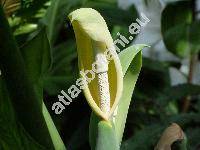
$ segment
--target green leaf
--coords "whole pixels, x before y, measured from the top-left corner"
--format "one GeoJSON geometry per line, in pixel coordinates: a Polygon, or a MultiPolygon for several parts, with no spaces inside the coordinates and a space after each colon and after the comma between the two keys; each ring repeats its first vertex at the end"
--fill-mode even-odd
{"type": "Polygon", "coordinates": [[[101,119],[93,112],[91,114],[89,128],[89,141],[91,149],[91,150],[95,150],[96,144],[96,138],[98,135],[98,123],[99,123],[101,119]]]}
{"type": "Polygon", "coordinates": [[[48,92],[49,95],[54,95],[58,94],[61,90],[62,89],[66,89],[74,83],[74,81],[73,83],[74,79],[70,74],[68,78],[68,75],[64,76],[64,75],[59,76],[55,76],[51,75],[48,74],[48,76],[47,74],[43,80],[44,85],[44,89],[47,93],[48,92]]]}
{"type": "Polygon", "coordinates": [[[21,8],[18,12],[17,15],[18,15],[26,19],[30,19],[33,18],[36,13],[42,8],[44,8],[44,4],[49,1],[47,0],[39,0],[41,1],[33,0],[20,0],[21,2],[21,8]]]}
{"type": "Polygon", "coordinates": [[[98,124],[98,133],[96,146],[96,150],[119,150],[119,146],[116,138],[115,131],[113,127],[110,122],[104,121],[100,121],[98,124]]]}
{"type": "Polygon", "coordinates": [[[166,96],[167,97],[165,97],[161,100],[167,101],[168,98],[168,100],[172,99],[176,99],[177,100],[183,98],[183,97],[192,96],[198,95],[200,91],[200,87],[199,85],[187,84],[182,84],[180,85],[174,86],[170,88],[166,89],[167,90],[163,93],[167,93],[166,96]]]}
{"type": "Polygon", "coordinates": [[[16,150],[20,149],[25,150],[27,149],[32,150],[36,150],[40,149],[41,150],[45,150],[45,148],[40,145],[35,141],[30,136],[23,128],[15,116],[15,113],[10,99],[9,94],[6,88],[5,83],[1,77],[0,78],[0,125],[0,149],[7,150],[11,149],[16,150]]]}
{"type": "Polygon", "coordinates": [[[48,148],[50,148],[53,146],[47,127],[46,127],[44,118],[42,114],[42,101],[37,99],[36,93],[35,93],[33,85],[32,85],[25,66],[24,61],[15,41],[10,28],[7,21],[5,17],[1,5],[0,8],[0,23],[1,21],[0,28],[3,30],[0,30],[0,41],[5,41],[0,43],[0,66],[2,73],[2,75],[5,80],[6,85],[12,102],[15,113],[19,121],[25,129],[32,137],[35,141],[36,140],[39,144],[44,145],[48,148]]]}
{"type": "Polygon", "coordinates": [[[198,53],[200,50],[200,21],[196,21],[192,24],[191,24],[189,32],[190,34],[189,43],[190,41],[190,48],[192,49],[192,53],[198,53]]]}
{"type": "Polygon", "coordinates": [[[199,132],[200,134],[200,128],[198,127],[190,127],[186,130],[186,134],[188,138],[186,142],[187,142],[188,149],[198,149],[199,145],[199,141],[200,137],[199,132]]]}
{"type": "Polygon", "coordinates": [[[172,116],[166,120],[170,121],[168,122],[175,122],[181,125],[181,126],[185,125],[184,126],[186,125],[195,122],[193,123],[198,123],[199,125],[200,121],[200,114],[198,113],[183,113],[181,114],[172,116]]]}
{"type": "Polygon", "coordinates": [[[45,30],[41,30],[34,38],[27,43],[25,45],[22,49],[21,51],[25,62],[27,71],[33,84],[34,84],[35,90],[37,94],[37,98],[40,100],[40,104],[42,109],[42,113],[48,129],[51,138],[55,149],[58,150],[64,150],[66,149],[62,140],[60,136],[46,107],[44,103],[43,102],[43,82],[45,74],[49,71],[51,64],[51,58],[49,42],[47,38],[45,30]]]}
{"type": "Polygon", "coordinates": [[[123,10],[119,8],[118,7],[116,1],[115,3],[111,2],[106,2],[108,3],[102,2],[90,1],[85,4],[87,6],[85,7],[90,7],[94,9],[98,10],[103,17],[105,19],[109,26],[114,25],[120,25],[126,27],[130,25],[131,23],[135,21],[138,16],[138,14],[136,8],[133,6],[131,7],[127,10],[123,10]]]}
{"type": "Polygon", "coordinates": [[[130,138],[122,143],[121,150],[138,150],[136,149],[147,150],[152,149],[152,148],[159,138],[159,134],[162,132],[163,128],[163,127],[158,124],[151,124],[153,125],[149,125],[149,126],[142,129],[141,129],[135,133],[133,137],[130,138]]]}
{"type": "Polygon", "coordinates": [[[189,24],[193,23],[192,22],[192,15],[191,2],[181,1],[180,2],[172,3],[168,5],[167,6],[162,13],[162,17],[161,21],[162,27],[162,32],[164,40],[164,42],[169,51],[179,56],[180,57],[185,57],[189,55],[190,53],[189,40],[188,42],[189,36],[189,24]]]}
{"type": "Polygon", "coordinates": [[[93,112],[91,114],[89,130],[89,141],[91,148],[91,150],[101,150],[102,147],[102,150],[106,149],[113,150],[118,150],[120,145],[119,144],[117,140],[116,133],[115,129],[114,124],[105,121],[101,121],[101,118],[98,116],[93,112]]]}
{"type": "MultiPolygon", "coordinates": [[[[36,79],[49,68],[49,59],[48,55],[41,55],[40,50],[37,46],[34,52],[30,50],[30,54],[37,54],[41,56],[37,57],[34,55],[32,58],[28,53],[28,51],[24,51],[23,55],[25,58],[24,60],[21,54],[10,29],[7,21],[5,17],[1,5],[0,7],[0,22],[1,20],[0,29],[1,27],[0,33],[1,35],[0,40],[5,42],[0,43],[0,66],[2,73],[4,79],[12,102],[16,117],[22,126],[25,130],[31,137],[33,139],[46,148],[50,149],[54,147],[57,150],[65,149],[56,129],[43,103],[42,99],[42,95],[43,91],[38,88],[35,88],[38,83],[36,79]],[[34,73],[35,70],[37,72],[33,76],[28,73],[34,73]],[[31,66],[31,63],[36,66],[31,66]],[[37,60],[40,63],[36,63],[37,60]],[[25,57],[30,57],[30,58],[25,57]]],[[[49,51],[49,47],[47,43],[41,46],[47,52],[49,51]]],[[[41,39],[42,44],[44,40],[46,39],[44,35],[41,39]]],[[[38,40],[33,40],[33,43],[41,44],[36,42],[38,40]]],[[[32,47],[26,46],[31,49],[32,47]]]]}
{"type": "Polygon", "coordinates": [[[72,0],[53,0],[51,1],[51,5],[48,9],[47,12],[46,17],[43,18],[43,22],[47,27],[47,32],[50,43],[50,45],[54,45],[57,38],[60,31],[60,29],[63,23],[65,18],[74,8],[78,8],[85,1],[76,0],[70,1],[72,0]]]}
{"type": "Polygon", "coordinates": [[[54,124],[52,119],[44,103],[43,104],[43,113],[48,129],[53,143],[55,150],[66,150],[66,148],[57,130],[55,125],[54,124]]]}
{"type": "Polygon", "coordinates": [[[118,106],[117,114],[115,120],[115,128],[118,141],[120,144],[122,139],[125,125],[128,111],[130,103],[132,96],[133,91],[138,77],[142,64],[142,57],[141,50],[147,45],[135,45],[126,49],[119,54],[120,60],[123,69],[124,79],[123,77],[124,84],[123,93],[119,103],[118,106]]]}
{"type": "Polygon", "coordinates": [[[180,2],[171,3],[166,7],[162,13],[162,17],[161,21],[162,27],[162,32],[164,40],[164,42],[169,51],[170,51],[178,56],[183,58],[188,56],[192,53],[196,53],[199,51],[200,47],[199,41],[200,37],[200,27],[199,29],[200,24],[199,21],[194,21],[192,9],[192,2],[190,1],[178,1],[180,2]]]}
{"type": "Polygon", "coordinates": [[[26,65],[27,72],[30,77],[31,81],[34,83],[36,83],[40,77],[50,69],[51,63],[51,58],[49,42],[47,38],[46,33],[44,29],[43,29],[38,32],[35,37],[34,37],[29,41],[21,48],[21,52],[26,65]]]}
{"type": "Polygon", "coordinates": [[[44,86],[45,91],[49,93],[47,94],[54,95],[55,95],[59,93],[61,89],[66,89],[73,84],[78,77],[78,69],[76,61],[77,59],[77,53],[75,49],[75,42],[71,40],[67,40],[69,41],[62,43],[57,46],[52,48],[52,65],[51,69],[45,76],[43,80],[44,86]]]}
{"type": "Polygon", "coordinates": [[[14,34],[15,36],[20,35],[21,35],[25,34],[30,33],[37,29],[37,25],[35,24],[25,24],[23,25],[22,25],[18,28],[15,30],[14,34]]]}

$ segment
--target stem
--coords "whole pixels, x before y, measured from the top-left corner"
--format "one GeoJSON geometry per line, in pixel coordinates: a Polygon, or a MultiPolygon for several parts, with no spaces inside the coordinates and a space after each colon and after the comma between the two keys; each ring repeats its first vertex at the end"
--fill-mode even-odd
{"type": "MultiPolygon", "coordinates": [[[[191,55],[190,58],[189,71],[187,83],[190,84],[192,84],[193,77],[194,71],[194,67],[196,63],[197,57],[197,55],[195,54],[191,55]]],[[[183,102],[183,106],[182,110],[183,112],[187,112],[190,106],[190,102],[191,98],[192,97],[188,96],[184,98],[183,102]]]]}
{"type": "MultiPolygon", "coordinates": [[[[192,54],[192,53],[191,51],[190,60],[189,67],[189,71],[187,83],[190,84],[192,84],[194,71],[194,67],[196,63],[197,58],[197,54],[192,54]]],[[[192,97],[188,96],[184,98],[183,103],[182,111],[185,112],[187,112],[190,106],[190,102],[191,98],[192,97]]],[[[194,22],[196,19],[196,1],[194,0],[192,0],[191,9],[192,7],[192,21],[194,22]]]]}
{"type": "Polygon", "coordinates": [[[24,62],[16,42],[13,36],[7,20],[4,14],[2,6],[0,4],[0,68],[2,72],[2,75],[4,79],[9,92],[10,96],[17,118],[23,126],[28,133],[40,144],[46,147],[51,149],[53,146],[42,112],[42,100],[38,99],[33,86],[30,82],[28,75],[27,75],[24,62]]]}
{"type": "Polygon", "coordinates": [[[112,126],[110,122],[105,121],[102,121],[98,122],[98,134],[96,138],[97,138],[95,150],[120,150],[119,144],[118,144],[116,135],[114,127],[112,126]]]}

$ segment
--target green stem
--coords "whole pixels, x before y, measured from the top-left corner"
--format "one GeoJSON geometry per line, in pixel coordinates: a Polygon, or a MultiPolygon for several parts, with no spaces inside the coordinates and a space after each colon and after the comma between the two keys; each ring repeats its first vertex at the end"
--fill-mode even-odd
{"type": "Polygon", "coordinates": [[[110,122],[104,121],[100,121],[98,124],[98,133],[96,145],[96,149],[94,150],[119,150],[120,148],[118,143],[117,140],[116,134],[114,129],[110,122]]]}
{"type": "Polygon", "coordinates": [[[2,72],[2,75],[6,83],[12,102],[16,115],[18,119],[28,133],[40,144],[48,148],[52,149],[53,145],[42,113],[42,101],[38,99],[34,90],[33,86],[30,82],[29,78],[26,72],[25,65],[19,49],[13,36],[7,20],[4,14],[2,6],[0,4],[0,68],[2,72]]]}

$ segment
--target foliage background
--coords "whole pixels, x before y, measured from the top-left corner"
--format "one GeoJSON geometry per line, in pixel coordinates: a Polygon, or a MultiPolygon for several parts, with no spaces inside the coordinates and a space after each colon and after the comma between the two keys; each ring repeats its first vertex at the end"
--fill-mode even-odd
{"type": "MultiPolygon", "coordinates": [[[[199,60],[200,40],[200,29],[199,16],[200,4],[197,0],[194,6],[194,1],[182,1],[174,2],[175,0],[146,0],[141,1],[133,0],[126,1],[122,0],[51,0],[31,0],[13,1],[13,4],[22,5],[18,10],[11,14],[13,8],[8,7],[9,0],[5,1],[1,1],[7,11],[9,23],[14,34],[23,56],[29,64],[27,64],[29,73],[34,82],[40,82],[44,87],[44,100],[53,119],[65,144],[69,150],[77,150],[90,149],[88,139],[90,115],[91,111],[82,94],[69,105],[61,115],[55,115],[51,108],[52,104],[57,101],[57,96],[61,90],[67,90],[69,86],[75,82],[78,77],[77,57],[75,39],[72,27],[67,19],[67,15],[76,8],[85,7],[91,7],[99,11],[105,19],[108,25],[113,38],[117,38],[117,31],[128,37],[128,26],[139,16],[140,12],[144,12],[151,21],[135,38],[131,44],[142,43],[152,46],[143,50],[143,66],[134,92],[129,110],[124,136],[121,149],[126,150],[140,149],[145,150],[153,149],[159,139],[162,132],[170,123],[175,122],[179,124],[185,132],[188,143],[188,149],[196,150],[200,149],[200,96],[200,64],[199,60]],[[27,46],[30,41],[34,44],[27,46]],[[39,62],[34,62],[36,57],[39,62]]],[[[21,137],[27,134],[15,121],[13,111],[7,96],[7,91],[1,77],[0,100],[0,149],[6,149],[6,145],[12,145],[14,150],[29,144],[29,149],[43,149],[39,144],[34,142],[30,137],[26,139],[21,137]],[[15,127],[20,129],[15,134],[15,127]]],[[[178,142],[173,145],[173,149],[177,149],[181,143],[178,142]]]]}

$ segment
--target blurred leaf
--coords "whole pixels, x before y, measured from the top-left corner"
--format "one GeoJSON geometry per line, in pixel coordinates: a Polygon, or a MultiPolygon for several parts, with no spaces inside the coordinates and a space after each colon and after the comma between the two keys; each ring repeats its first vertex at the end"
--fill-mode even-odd
{"type": "Polygon", "coordinates": [[[199,135],[200,131],[200,128],[198,127],[190,127],[186,130],[186,134],[188,138],[188,146],[189,148],[187,149],[193,149],[198,150],[200,145],[199,138],[200,140],[200,133],[199,135]]]}
{"type": "Polygon", "coordinates": [[[47,27],[47,34],[51,45],[55,44],[55,42],[58,36],[61,26],[69,13],[74,9],[79,7],[85,1],[76,0],[70,1],[72,0],[52,0],[51,5],[48,9],[47,12],[46,17],[44,17],[42,21],[47,27]]]}
{"type": "Polygon", "coordinates": [[[69,41],[60,44],[52,49],[52,66],[48,73],[46,75],[43,81],[44,81],[44,87],[48,94],[53,95],[57,94],[62,89],[67,89],[75,80],[78,76],[77,58],[77,53],[75,49],[75,42],[71,40],[67,40],[69,41]]]}
{"type": "Polygon", "coordinates": [[[62,43],[58,45],[52,49],[52,65],[51,74],[58,75],[71,75],[71,73],[76,65],[73,63],[76,63],[77,59],[77,53],[75,43],[76,42],[72,40],[68,40],[67,42],[62,43]]]}
{"type": "Polygon", "coordinates": [[[138,16],[138,14],[136,8],[133,6],[131,7],[127,10],[123,10],[119,8],[118,9],[117,3],[114,3],[114,4],[110,2],[104,3],[106,2],[98,2],[94,1],[90,2],[90,1],[86,3],[86,7],[90,7],[95,9],[100,12],[100,13],[106,21],[107,22],[109,26],[114,25],[119,25],[127,27],[127,31],[128,30],[128,26],[135,21],[138,16]]]}
{"type": "Polygon", "coordinates": [[[0,149],[5,150],[11,150],[9,149],[17,150],[21,149],[22,150],[28,150],[26,149],[33,150],[45,150],[45,148],[40,145],[33,140],[28,134],[17,120],[15,116],[15,112],[14,112],[12,104],[10,100],[9,95],[4,82],[2,78],[0,76],[0,125],[0,149]]]}
{"type": "Polygon", "coordinates": [[[195,124],[199,124],[200,122],[200,114],[198,113],[182,113],[184,114],[180,114],[172,116],[167,119],[168,122],[175,122],[182,126],[190,125],[190,124],[194,125],[195,124]]]}
{"type": "Polygon", "coordinates": [[[30,33],[37,29],[37,25],[35,24],[26,24],[22,25],[14,31],[14,35],[17,36],[18,35],[30,33]]]}
{"type": "Polygon", "coordinates": [[[172,3],[168,5],[167,6],[164,10],[162,14],[162,21],[161,19],[162,25],[162,31],[164,39],[165,45],[167,46],[168,50],[177,55],[180,57],[185,57],[189,56],[189,54],[198,52],[200,47],[199,41],[200,37],[200,30],[199,26],[200,26],[199,22],[197,22],[193,21],[192,10],[192,2],[190,1],[179,1],[181,2],[172,3]]]}
{"type": "Polygon", "coordinates": [[[192,24],[191,24],[189,32],[190,34],[189,43],[190,41],[190,48],[192,49],[192,53],[198,53],[200,50],[200,21],[196,21],[192,24]]]}
{"type": "Polygon", "coordinates": [[[45,3],[49,1],[50,0],[39,0],[41,1],[35,0],[20,0],[21,2],[21,9],[17,12],[17,16],[18,15],[25,19],[29,20],[33,18],[41,8],[45,7],[45,3]]]}
{"type": "Polygon", "coordinates": [[[45,122],[42,112],[42,100],[38,99],[35,91],[34,90],[33,84],[31,84],[30,77],[27,73],[26,67],[22,56],[16,43],[3,12],[1,5],[0,6],[0,23],[1,21],[0,28],[3,30],[0,30],[0,41],[4,41],[0,43],[0,64],[2,75],[5,80],[6,85],[15,111],[15,114],[20,122],[24,128],[30,135],[35,140],[40,144],[48,148],[52,147],[53,145],[47,128],[45,122]]]}
{"type": "Polygon", "coordinates": [[[180,85],[174,86],[166,89],[163,93],[165,94],[159,97],[161,98],[158,99],[160,99],[166,103],[173,99],[174,100],[179,100],[184,97],[191,96],[199,95],[200,93],[200,86],[198,85],[186,84],[182,84],[180,85]]]}
{"type": "Polygon", "coordinates": [[[146,150],[153,149],[153,146],[158,138],[159,135],[163,128],[163,127],[158,124],[151,124],[135,133],[134,136],[127,140],[122,143],[122,145],[121,150],[138,150],[136,149],[146,150]]]}
{"type": "MultiPolygon", "coordinates": [[[[170,87],[170,81],[168,69],[168,63],[154,60],[146,58],[143,58],[143,62],[142,69],[140,73],[140,75],[138,79],[137,85],[135,88],[134,97],[141,105],[146,106],[144,103],[146,102],[149,109],[151,108],[149,107],[153,107],[154,99],[157,99],[160,95],[160,94],[164,92],[165,89],[170,87]],[[152,105],[149,105],[149,103],[152,103],[152,105]]],[[[131,108],[135,109],[135,107],[131,107],[131,108]]]]}
{"type": "Polygon", "coordinates": [[[41,30],[34,38],[27,43],[25,45],[22,49],[21,51],[27,68],[28,74],[30,75],[30,79],[32,79],[32,83],[34,84],[38,99],[41,101],[42,112],[48,128],[50,136],[51,136],[54,147],[57,150],[64,150],[66,149],[53,122],[49,113],[45,105],[42,100],[43,100],[43,86],[44,74],[48,72],[50,68],[51,64],[51,58],[49,42],[48,41],[45,30],[41,30]]]}
{"type": "Polygon", "coordinates": [[[190,1],[181,1],[177,2],[168,4],[162,13],[162,17],[161,21],[162,25],[162,32],[165,44],[169,51],[170,51],[180,57],[187,57],[192,53],[196,53],[199,51],[200,47],[199,41],[200,37],[200,23],[196,21],[194,21],[192,9],[192,2],[190,1]]]}
{"type": "Polygon", "coordinates": [[[171,95],[171,99],[173,97],[175,99],[179,99],[181,98],[190,95],[188,96],[199,95],[200,93],[200,87],[199,85],[185,84],[181,84],[183,85],[178,85],[173,87],[166,92],[167,94],[168,92],[169,98],[171,95]]]}
{"type": "Polygon", "coordinates": [[[67,89],[72,83],[73,85],[74,78],[70,76],[71,77],[63,76],[65,75],[61,76],[49,76],[47,75],[43,80],[44,84],[44,88],[46,92],[48,92],[49,95],[55,95],[59,93],[62,89],[67,89]]]}
{"type": "Polygon", "coordinates": [[[32,39],[28,42],[21,48],[21,52],[25,62],[27,68],[28,74],[33,83],[36,83],[39,78],[50,69],[51,63],[51,59],[50,48],[48,40],[44,29],[40,31],[39,32],[39,33],[32,39]]]}
{"type": "Polygon", "coordinates": [[[190,1],[188,0],[162,0],[167,3],[172,3],[180,1],[190,1]]]}
{"type": "Polygon", "coordinates": [[[178,2],[169,4],[168,4],[162,13],[161,23],[162,25],[162,32],[164,39],[165,44],[169,51],[181,57],[185,57],[189,55],[190,54],[189,37],[189,24],[193,23],[192,22],[192,15],[191,2],[183,1],[178,2]]]}

